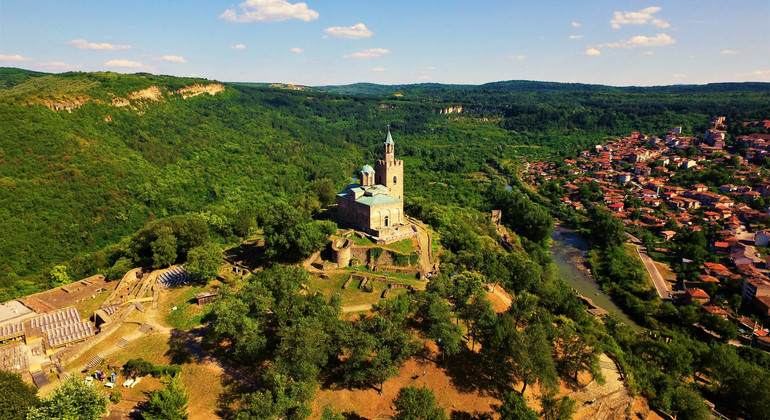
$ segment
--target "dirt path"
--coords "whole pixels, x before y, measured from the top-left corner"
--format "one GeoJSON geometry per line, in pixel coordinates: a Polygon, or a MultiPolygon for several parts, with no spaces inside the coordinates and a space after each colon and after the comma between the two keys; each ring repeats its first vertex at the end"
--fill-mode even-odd
{"type": "Polygon", "coordinates": [[[610,357],[603,353],[600,357],[600,367],[606,382],[600,386],[596,381],[592,381],[586,386],[569,396],[576,401],[575,412],[572,418],[576,420],[587,419],[626,419],[625,409],[633,404],[634,398],[629,395],[616,364],[610,357]]]}
{"type": "Polygon", "coordinates": [[[342,312],[344,313],[357,312],[365,311],[369,311],[372,309],[373,305],[369,304],[363,304],[359,305],[354,305],[346,306],[342,307],[342,312]]]}
{"type": "Polygon", "coordinates": [[[411,217],[406,218],[417,227],[418,231],[417,237],[420,251],[420,266],[426,273],[432,271],[434,263],[431,238],[426,226],[418,220],[411,217]]]}

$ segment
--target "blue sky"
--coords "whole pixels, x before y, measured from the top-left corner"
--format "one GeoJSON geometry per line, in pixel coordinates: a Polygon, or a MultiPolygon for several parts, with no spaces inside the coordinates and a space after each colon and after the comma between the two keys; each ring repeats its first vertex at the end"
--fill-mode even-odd
{"type": "Polygon", "coordinates": [[[770,81],[770,0],[692,0],[643,2],[607,1],[397,0],[381,1],[359,0],[249,0],[232,2],[207,0],[49,1],[0,0],[0,66],[59,72],[71,70],[133,72],[196,76],[225,81],[281,82],[314,85],[368,82],[391,84],[429,82],[474,84],[517,79],[625,85],[659,85],[729,81],[770,81]]]}

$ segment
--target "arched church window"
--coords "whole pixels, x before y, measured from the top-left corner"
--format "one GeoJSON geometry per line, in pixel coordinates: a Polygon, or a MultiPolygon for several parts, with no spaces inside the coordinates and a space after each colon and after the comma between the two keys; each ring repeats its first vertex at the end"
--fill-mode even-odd
{"type": "Polygon", "coordinates": [[[393,178],[393,182],[394,184],[397,183],[397,178],[395,175],[393,178]]]}
{"type": "Polygon", "coordinates": [[[385,227],[389,227],[390,226],[389,221],[390,221],[389,216],[385,216],[384,221],[384,225],[385,227]]]}

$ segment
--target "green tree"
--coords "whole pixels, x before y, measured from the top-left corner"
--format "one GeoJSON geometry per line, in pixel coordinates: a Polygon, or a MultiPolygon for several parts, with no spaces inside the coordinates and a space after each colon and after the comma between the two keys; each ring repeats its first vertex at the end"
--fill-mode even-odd
{"type": "Polygon", "coordinates": [[[187,255],[187,262],[185,265],[187,272],[205,282],[215,278],[218,274],[219,267],[221,266],[223,260],[222,255],[222,250],[213,241],[191,249],[187,255]]]}
{"type": "Polygon", "coordinates": [[[180,375],[172,376],[165,388],[159,390],[153,391],[148,394],[147,400],[143,405],[144,411],[142,414],[146,420],[185,420],[188,418],[187,407],[189,399],[185,386],[181,383],[180,375]]]}
{"type": "Polygon", "coordinates": [[[600,351],[597,347],[598,343],[594,336],[590,334],[586,334],[582,335],[578,333],[574,322],[569,321],[565,321],[558,327],[558,334],[556,338],[556,345],[559,350],[558,366],[563,373],[572,376],[577,383],[579,371],[588,370],[595,376],[601,375],[598,355],[600,351]]]}
{"type": "Polygon", "coordinates": [[[28,411],[39,404],[39,400],[36,394],[37,390],[35,387],[25,383],[20,375],[15,373],[9,372],[4,370],[0,370],[0,400],[0,418],[11,420],[21,420],[25,419],[28,411]]]}
{"type": "Polygon", "coordinates": [[[545,394],[540,398],[541,404],[541,417],[545,420],[570,420],[574,411],[576,401],[566,396],[560,399],[555,398],[552,394],[545,394]]]}
{"type": "Polygon", "coordinates": [[[236,412],[235,420],[273,420],[277,418],[294,419],[298,420],[308,418],[312,412],[307,402],[312,398],[313,389],[317,385],[302,382],[289,380],[286,376],[278,374],[264,378],[265,389],[244,396],[241,408],[236,412]]]}
{"type": "Polygon", "coordinates": [[[394,403],[396,410],[394,418],[397,420],[447,420],[445,409],[437,406],[436,398],[432,390],[425,388],[419,388],[412,386],[408,386],[400,389],[394,403]]]}
{"type": "Polygon", "coordinates": [[[265,244],[266,254],[269,257],[281,256],[293,260],[297,260],[308,256],[323,247],[328,242],[328,237],[336,231],[336,225],[328,221],[313,221],[309,214],[282,201],[278,201],[271,209],[264,223],[265,244]]]}
{"type": "Polygon", "coordinates": [[[125,257],[120,257],[115,263],[106,273],[106,277],[109,281],[121,279],[127,272],[134,268],[134,264],[130,259],[125,257]]]}
{"type": "Polygon", "coordinates": [[[588,213],[589,219],[588,226],[590,230],[590,235],[595,244],[601,247],[608,246],[616,246],[624,243],[627,238],[623,224],[620,220],[612,216],[610,212],[602,207],[594,206],[589,209],[588,213]]]}
{"type": "Polygon", "coordinates": [[[67,272],[67,267],[63,265],[58,265],[53,267],[49,274],[50,275],[51,283],[53,287],[59,287],[68,284],[72,281],[69,276],[67,272]]]}
{"type": "Polygon", "coordinates": [[[153,256],[153,268],[159,268],[173,264],[176,260],[177,256],[177,241],[170,226],[163,226],[157,232],[158,236],[156,240],[151,243],[151,247],[153,256]]]}
{"type": "Polygon", "coordinates": [[[333,406],[329,404],[325,405],[321,414],[321,420],[345,420],[345,419],[341,412],[333,406]]]}
{"type": "Polygon", "coordinates": [[[536,412],[526,405],[526,401],[523,396],[515,392],[509,392],[505,395],[505,399],[500,409],[500,420],[537,420],[538,416],[536,412]]]}
{"type": "Polygon", "coordinates": [[[52,419],[65,420],[98,420],[107,410],[108,398],[97,389],[88,385],[80,379],[72,378],[63,383],[48,396],[42,399],[39,406],[30,410],[27,416],[27,420],[48,420],[52,419]]]}

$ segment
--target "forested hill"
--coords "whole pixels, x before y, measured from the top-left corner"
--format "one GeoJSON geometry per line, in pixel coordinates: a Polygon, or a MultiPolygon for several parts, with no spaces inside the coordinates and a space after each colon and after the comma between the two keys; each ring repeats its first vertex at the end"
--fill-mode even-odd
{"type": "Polygon", "coordinates": [[[686,85],[652,86],[647,87],[639,86],[618,87],[605,85],[518,80],[512,80],[487,83],[479,85],[462,85],[431,83],[396,85],[383,85],[371,83],[359,83],[347,85],[339,85],[319,86],[318,89],[344,94],[361,95],[376,95],[400,93],[441,92],[449,93],[457,91],[508,92],[615,92],[638,93],[724,93],[755,92],[766,93],[770,92],[770,83],[758,82],[735,82],[713,83],[701,85],[686,85]]]}
{"type": "Polygon", "coordinates": [[[234,243],[241,232],[232,225],[244,214],[282,200],[310,212],[327,203],[364,163],[372,163],[389,124],[406,165],[405,184],[407,197],[480,208],[479,191],[499,163],[517,161],[520,156],[544,156],[571,152],[632,131],[663,132],[673,126],[683,126],[686,133],[702,133],[713,115],[725,115],[734,120],[766,118],[770,111],[769,92],[689,93],[602,91],[537,91],[516,93],[425,84],[413,94],[351,95],[308,89],[302,90],[146,74],[124,75],[109,72],[48,74],[16,69],[0,69],[0,290],[0,300],[46,287],[52,266],[64,263],[73,279],[99,272],[112,265],[127,239],[148,221],[172,215],[197,214],[219,234],[221,244],[234,243]],[[458,115],[440,115],[441,107],[461,104],[474,111],[458,115]]]}

